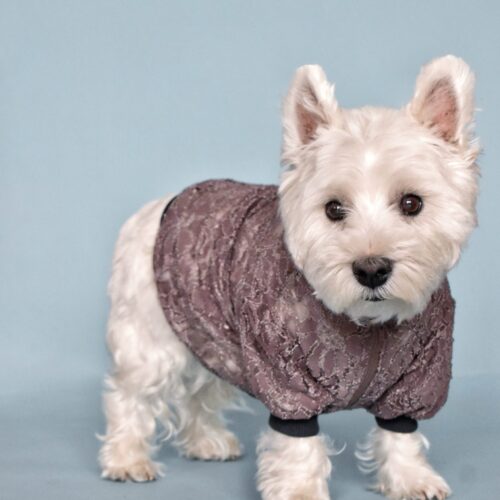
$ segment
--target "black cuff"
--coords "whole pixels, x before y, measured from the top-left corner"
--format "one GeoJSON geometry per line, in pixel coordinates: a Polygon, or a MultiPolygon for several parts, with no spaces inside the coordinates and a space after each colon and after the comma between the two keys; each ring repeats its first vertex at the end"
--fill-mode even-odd
{"type": "Polygon", "coordinates": [[[269,420],[269,425],[273,430],[291,437],[309,437],[316,436],[319,432],[318,416],[314,416],[309,419],[291,420],[283,420],[271,414],[269,420]]]}
{"type": "Polygon", "coordinates": [[[393,432],[404,433],[410,433],[415,432],[418,428],[418,424],[417,420],[404,416],[400,416],[393,419],[383,419],[376,416],[376,421],[379,427],[386,430],[393,432]]]}

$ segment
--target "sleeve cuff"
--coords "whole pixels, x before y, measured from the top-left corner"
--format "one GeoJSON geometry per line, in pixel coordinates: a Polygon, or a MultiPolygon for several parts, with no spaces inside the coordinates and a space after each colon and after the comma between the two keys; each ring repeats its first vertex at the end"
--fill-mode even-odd
{"type": "Polygon", "coordinates": [[[273,430],[291,437],[312,437],[317,435],[319,432],[318,416],[314,416],[309,419],[291,420],[283,420],[271,414],[269,420],[269,425],[273,430]]]}
{"type": "Polygon", "coordinates": [[[405,416],[400,416],[393,419],[383,419],[376,416],[376,421],[379,427],[385,430],[393,432],[404,433],[410,433],[415,432],[418,428],[418,423],[415,419],[405,416]]]}

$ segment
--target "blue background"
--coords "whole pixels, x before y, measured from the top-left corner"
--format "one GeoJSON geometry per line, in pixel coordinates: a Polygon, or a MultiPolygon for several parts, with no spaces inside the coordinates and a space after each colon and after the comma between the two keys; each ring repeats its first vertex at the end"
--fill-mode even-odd
{"type": "MultiPolygon", "coordinates": [[[[92,434],[105,428],[100,411],[100,381],[109,364],[104,342],[108,303],[105,293],[114,241],[122,221],[147,201],[206,178],[228,177],[251,182],[276,183],[279,177],[280,105],[296,66],[319,62],[336,85],[338,100],[346,108],[368,104],[399,107],[409,101],[420,65],[447,52],[462,56],[477,75],[477,130],[484,148],[479,213],[480,225],[450,280],[458,304],[454,362],[455,379],[448,407],[424,428],[435,443],[434,462],[451,482],[457,499],[492,498],[498,494],[498,432],[494,429],[499,420],[500,340],[496,319],[499,310],[500,246],[497,199],[500,180],[497,114],[500,107],[500,2],[445,0],[439,2],[405,1],[236,1],[0,0],[0,470],[1,498],[75,498],[138,498],[198,498],[256,498],[253,483],[253,443],[265,417],[234,416],[235,426],[247,444],[248,456],[233,465],[186,463],[168,449],[163,452],[173,474],[152,485],[116,485],[99,480],[95,457],[98,445],[92,434]]],[[[353,467],[351,445],[341,457],[332,490],[341,499],[377,498],[363,491],[364,481],[353,467]]],[[[372,424],[363,413],[326,416],[324,429],[336,439],[355,442],[372,424]]]]}

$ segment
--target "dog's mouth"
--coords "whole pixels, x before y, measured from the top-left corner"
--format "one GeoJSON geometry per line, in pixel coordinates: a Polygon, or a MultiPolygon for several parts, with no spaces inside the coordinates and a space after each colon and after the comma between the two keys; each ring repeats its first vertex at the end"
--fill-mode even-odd
{"type": "Polygon", "coordinates": [[[371,291],[366,291],[363,295],[363,300],[369,302],[381,302],[386,300],[388,298],[383,296],[382,290],[369,290],[371,291]]]}
{"type": "Polygon", "coordinates": [[[380,287],[374,288],[363,287],[362,293],[361,297],[363,301],[368,302],[382,302],[392,297],[389,292],[384,285],[380,287]]]}

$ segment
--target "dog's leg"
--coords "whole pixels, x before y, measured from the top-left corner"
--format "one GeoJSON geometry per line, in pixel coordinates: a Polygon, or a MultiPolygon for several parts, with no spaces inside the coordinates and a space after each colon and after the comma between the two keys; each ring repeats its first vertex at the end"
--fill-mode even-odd
{"type": "Polygon", "coordinates": [[[196,362],[196,376],[189,381],[186,385],[189,397],[184,400],[184,404],[178,407],[181,422],[180,431],[174,442],[183,455],[189,458],[205,460],[230,460],[241,456],[242,451],[240,443],[234,434],[226,429],[222,414],[222,410],[228,407],[237,406],[235,388],[210,373],[196,362]]]}
{"type": "Polygon", "coordinates": [[[393,432],[379,428],[375,428],[370,433],[366,442],[360,446],[356,455],[360,462],[360,469],[367,473],[376,472],[376,483],[373,488],[392,500],[429,500],[433,499],[442,500],[448,497],[451,491],[445,480],[434,471],[427,461],[425,451],[429,446],[427,439],[418,432],[405,433],[393,432]]]}
{"type": "Polygon", "coordinates": [[[129,480],[144,481],[154,479],[159,473],[159,466],[151,460],[154,444],[156,418],[161,419],[170,435],[175,433],[175,420],[165,401],[172,402],[182,400],[185,394],[182,376],[192,357],[187,349],[176,337],[165,320],[157,295],[152,266],[152,255],[161,213],[168,200],[161,200],[149,204],[128,220],[122,229],[115,250],[112,275],[109,286],[111,308],[108,326],[108,346],[113,359],[112,375],[106,380],[108,389],[104,396],[104,405],[107,421],[107,427],[99,457],[103,477],[118,480],[129,480]]]}
{"type": "MultiPolygon", "coordinates": [[[[124,481],[128,479],[135,481],[147,481],[155,479],[160,472],[159,464],[154,462],[150,459],[153,449],[153,440],[155,429],[155,417],[148,401],[143,399],[136,394],[128,394],[123,390],[117,388],[108,392],[104,396],[104,405],[107,422],[107,431],[103,438],[104,443],[100,451],[99,458],[102,469],[102,477],[114,480],[124,481]]],[[[108,383],[114,384],[111,378],[108,383]]]]}
{"type": "Polygon", "coordinates": [[[321,435],[317,435],[309,437],[292,437],[271,429],[262,434],[259,440],[257,448],[258,458],[258,488],[264,500],[329,500],[328,480],[331,470],[331,465],[328,455],[332,453],[327,444],[325,437],[321,435]]]}
{"type": "MultiPolygon", "coordinates": [[[[161,419],[169,435],[175,434],[176,428],[176,418],[165,401],[174,402],[184,396],[185,390],[182,381],[182,373],[189,361],[189,353],[171,331],[164,319],[152,309],[147,318],[138,312],[136,305],[122,303],[120,307],[112,306],[109,324],[109,343],[114,363],[113,374],[106,380],[107,390],[104,395],[104,406],[107,422],[107,427],[99,457],[103,477],[115,480],[149,481],[156,478],[160,472],[159,464],[152,461],[151,456],[154,450],[156,419],[161,419]],[[155,320],[161,328],[155,332],[155,320]]],[[[147,300],[149,290],[144,290],[140,300],[147,300]]]]}

